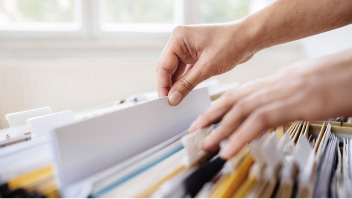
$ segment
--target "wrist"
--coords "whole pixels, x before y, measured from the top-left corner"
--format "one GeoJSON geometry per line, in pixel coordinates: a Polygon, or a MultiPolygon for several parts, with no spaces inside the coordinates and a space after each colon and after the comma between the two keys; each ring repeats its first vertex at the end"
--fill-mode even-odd
{"type": "Polygon", "coordinates": [[[253,55],[261,50],[266,48],[269,47],[268,43],[263,40],[262,35],[263,30],[262,29],[259,24],[252,20],[248,18],[245,18],[245,19],[231,23],[229,29],[230,27],[230,33],[234,41],[233,45],[237,45],[235,46],[242,52],[244,56],[248,56],[253,55]]]}

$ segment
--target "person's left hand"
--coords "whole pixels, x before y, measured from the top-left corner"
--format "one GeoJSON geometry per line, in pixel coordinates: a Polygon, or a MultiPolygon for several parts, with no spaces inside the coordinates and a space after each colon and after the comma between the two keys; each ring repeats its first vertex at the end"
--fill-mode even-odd
{"type": "Polygon", "coordinates": [[[295,120],[318,120],[332,117],[352,115],[352,50],[346,52],[330,56],[323,59],[303,62],[297,64],[290,67],[285,68],[272,76],[245,84],[226,93],[221,97],[204,113],[191,125],[189,131],[192,132],[218,122],[221,121],[220,125],[211,133],[205,141],[203,147],[207,151],[211,151],[217,149],[222,140],[229,138],[228,143],[224,149],[221,149],[220,154],[223,158],[228,159],[234,155],[247,143],[253,140],[264,131],[269,128],[279,126],[295,120]]]}

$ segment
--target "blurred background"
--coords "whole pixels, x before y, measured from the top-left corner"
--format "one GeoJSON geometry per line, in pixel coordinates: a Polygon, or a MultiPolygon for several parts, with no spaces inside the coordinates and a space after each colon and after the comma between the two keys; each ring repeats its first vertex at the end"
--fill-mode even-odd
{"type": "MultiPolygon", "coordinates": [[[[50,106],[55,112],[69,109],[73,111],[77,111],[123,99],[134,94],[156,90],[155,66],[162,50],[175,26],[180,25],[217,23],[230,22],[241,18],[269,4],[272,0],[0,0],[0,128],[9,127],[4,116],[9,113],[46,106],[50,106]]],[[[237,67],[229,73],[215,77],[225,83],[244,83],[253,79],[269,75],[281,68],[298,61],[318,57],[347,49],[352,47],[352,25],[298,41],[292,42],[266,49],[256,54],[252,60],[237,67]]]]}

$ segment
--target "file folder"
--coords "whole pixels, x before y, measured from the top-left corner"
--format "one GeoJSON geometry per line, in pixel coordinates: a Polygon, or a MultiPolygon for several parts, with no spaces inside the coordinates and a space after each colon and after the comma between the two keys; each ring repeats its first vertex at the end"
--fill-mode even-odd
{"type": "Polygon", "coordinates": [[[58,180],[60,185],[61,196],[66,197],[77,197],[80,191],[77,187],[84,186],[94,174],[98,173],[132,157],[185,131],[194,120],[210,106],[210,99],[206,87],[192,92],[184,99],[180,105],[176,106],[169,105],[167,97],[162,98],[125,109],[57,128],[53,132],[54,157],[57,167],[58,180]]]}

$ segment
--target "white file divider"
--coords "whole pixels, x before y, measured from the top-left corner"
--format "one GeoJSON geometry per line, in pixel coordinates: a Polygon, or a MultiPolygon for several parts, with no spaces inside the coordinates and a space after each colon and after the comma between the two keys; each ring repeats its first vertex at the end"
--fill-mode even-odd
{"type": "Polygon", "coordinates": [[[10,127],[13,127],[20,126],[28,124],[26,123],[27,119],[44,115],[51,114],[52,112],[51,108],[47,106],[48,107],[43,107],[41,108],[24,111],[20,112],[12,113],[5,115],[5,117],[8,122],[10,127]]]}
{"type": "Polygon", "coordinates": [[[35,138],[50,135],[51,130],[56,127],[72,123],[76,120],[74,115],[72,111],[71,110],[67,110],[67,111],[60,112],[46,115],[32,118],[28,119],[27,122],[31,130],[34,139],[35,138]]]}
{"type": "Polygon", "coordinates": [[[167,97],[162,98],[148,102],[139,105],[75,123],[55,129],[53,133],[54,158],[56,163],[61,196],[66,197],[75,197],[72,192],[73,187],[95,174],[115,165],[169,139],[174,136],[186,130],[195,119],[209,107],[210,103],[210,98],[206,87],[192,91],[178,106],[173,106],[169,105],[167,97]]]}

